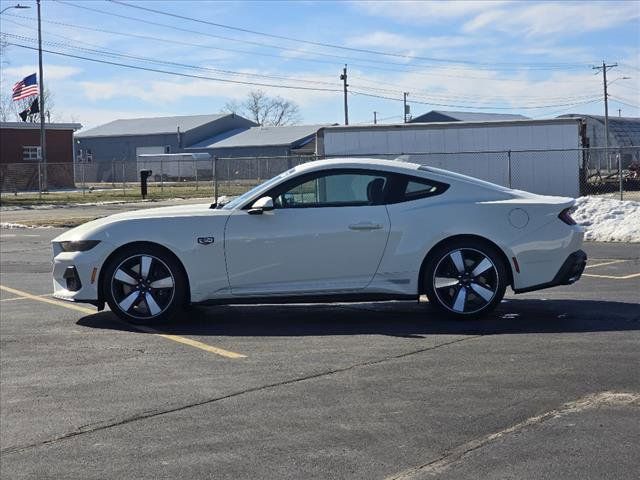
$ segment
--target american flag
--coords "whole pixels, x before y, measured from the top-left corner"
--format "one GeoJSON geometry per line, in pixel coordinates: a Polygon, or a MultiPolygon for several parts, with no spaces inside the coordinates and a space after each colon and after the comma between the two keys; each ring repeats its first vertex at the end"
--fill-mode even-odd
{"type": "Polygon", "coordinates": [[[13,101],[15,101],[30,97],[38,94],[38,87],[37,78],[35,72],[15,84],[13,88],[13,92],[12,97],[13,101]]]}

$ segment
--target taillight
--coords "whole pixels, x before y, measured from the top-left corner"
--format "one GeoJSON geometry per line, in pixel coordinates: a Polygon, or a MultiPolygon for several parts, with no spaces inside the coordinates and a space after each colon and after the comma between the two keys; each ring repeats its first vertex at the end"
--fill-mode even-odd
{"type": "Polygon", "coordinates": [[[576,224],[575,220],[571,217],[571,213],[575,210],[572,206],[571,208],[567,208],[560,212],[558,216],[558,218],[566,224],[569,225],[576,225],[576,224]]]}

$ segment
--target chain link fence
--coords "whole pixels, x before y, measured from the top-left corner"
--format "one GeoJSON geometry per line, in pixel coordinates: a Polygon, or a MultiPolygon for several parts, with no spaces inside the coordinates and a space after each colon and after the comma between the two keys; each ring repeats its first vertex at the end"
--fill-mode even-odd
{"type": "MultiPolygon", "coordinates": [[[[208,198],[239,195],[261,182],[300,164],[320,158],[314,155],[275,157],[239,157],[167,161],[157,160],[53,164],[27,163],[0,164],[0,186],[3,204],[36,202],[91,202],[132,200],[140,198],[140,169],[152,170],[148,186],[148,199],[177,198],[208,198]]],[[[597,195],[628,200],[640,200],[640,147],[605,148],[559,150],[520,150],[441,153],[413,153],[398,155],[381,155],[369,154],[356,156],[404,160],[445,169],[475,177],[508,187],[531,191],[535,193],[572,196],[597,195]]]]}

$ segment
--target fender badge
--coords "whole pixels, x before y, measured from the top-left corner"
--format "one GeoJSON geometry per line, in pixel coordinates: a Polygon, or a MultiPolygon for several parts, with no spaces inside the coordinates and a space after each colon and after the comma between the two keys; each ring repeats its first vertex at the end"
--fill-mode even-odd
{"type": "Polygon", "coordinates": [[[197,243],[203,245],[209,245],[214,243],[214,237],[198,237],[197,239],[197,243]]]}

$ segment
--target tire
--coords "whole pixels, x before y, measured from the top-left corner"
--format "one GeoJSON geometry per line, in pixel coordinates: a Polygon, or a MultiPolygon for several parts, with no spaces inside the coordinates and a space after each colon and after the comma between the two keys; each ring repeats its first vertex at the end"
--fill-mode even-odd
{"type": "Polygon", "coordinates": [[[440,246],[429,255],[423,271],[423,287],[431,305],[452,318],[461,319],[476,319],[492,311],[501,301],[504,296],[509,277],[506,266],[501,254],[491,244],[473,239],[455,239],[440,246]]]}
{"type": "Polygon", "coordinates": [[[103,281],[103,295],[113,313],[125,321],[135,324],[160,324],[173,318],[184,306],[186,298],[186,279],[181,265],[175,258],[162,249],[151,245],[143,246],[136,245],[123,249],[112,258],[106,266],[103,281]]]}

